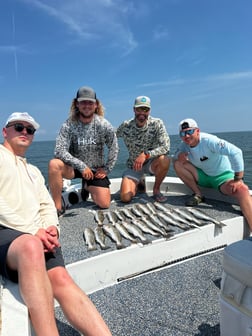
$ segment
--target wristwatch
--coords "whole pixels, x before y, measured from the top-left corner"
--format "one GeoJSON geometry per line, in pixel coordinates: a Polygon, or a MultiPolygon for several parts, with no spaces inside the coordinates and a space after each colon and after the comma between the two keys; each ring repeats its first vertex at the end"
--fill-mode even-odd
{"type": "Polygon", "coordinates": [[[243,180],[243,177],[236,175],[234,175],[234,180],[236,181],[243,180]]]}
{"type": "Polygon", "coordinates": [[[150,153],[148,151],[144,151],[146,161],[147,160],[150,158],[150,153]]]}

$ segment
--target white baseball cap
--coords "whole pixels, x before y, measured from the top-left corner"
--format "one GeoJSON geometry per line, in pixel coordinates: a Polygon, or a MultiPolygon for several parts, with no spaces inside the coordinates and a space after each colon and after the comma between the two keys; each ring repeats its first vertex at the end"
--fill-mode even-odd
{"type": "Polygon", "coordinates": [[[187,119],[182,120],[179,124],[179,131],[181,131],[185,129],[192,128],[198,128],[198,126],[195,120],[189,118],[187,119]]]}
{"type": "Polygon", "coordinates": [[[5,124],[6,127],[9,123],[16,121],[24,121],[29,123],[37,130],[40,126],[34,119],[34,118],[30,116],[27,112],[13,112],[8,118],[5,124]]]}
{"type": "Polygon", "coordinates": [[[139,96],[135,98],[134,106],[135,108],[140,107],[146,107],[151,108],[151,102],[149,97],[145,96],[139,96]]]}

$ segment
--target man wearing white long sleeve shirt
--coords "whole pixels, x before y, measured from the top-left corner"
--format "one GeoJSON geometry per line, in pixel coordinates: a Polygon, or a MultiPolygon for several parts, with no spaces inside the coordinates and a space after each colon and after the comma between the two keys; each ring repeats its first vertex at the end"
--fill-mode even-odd
{"type": "Polygon", "coordinates": [[[28,309],[30,318],[37,336],[59,336],[54,315],[54,298],[59,302],[66,317],[71,322],[73,326],[83,334],[91,336],[111,336],[110,331],[88,296],[78,287],[70,276],[65,267],[59,240],[59,224],[56,209],[49,193],[45,185],[43,176],[37,168],[26,161],[25,156],[26,151],[33,141],[34,134],[40,125],[26,112],[14,112],[7,120],[2,132],[4,139],[3,145],[0,145],[0,274],[14,282],[18,282],[21,295],[28,309]]]}

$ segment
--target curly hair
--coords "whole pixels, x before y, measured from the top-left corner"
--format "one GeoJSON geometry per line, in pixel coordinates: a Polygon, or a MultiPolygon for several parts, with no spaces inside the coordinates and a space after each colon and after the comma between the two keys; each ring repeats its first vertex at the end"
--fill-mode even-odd
{"type": "MultiPolygon", "coordinates": [[[[78,99],[74,98],[71,105],[70,110],[69,117],[70,115],[71,120],[75,121],[79,120],[79,114],[80,116],[79,110],[77,106],[77,100],[78,99]]],[[[95,113],[101,117],[105,117],[104,116],[105,109],[101,102],[97,99],[96,98],[97,109],[96,107],[95,113]]]]}

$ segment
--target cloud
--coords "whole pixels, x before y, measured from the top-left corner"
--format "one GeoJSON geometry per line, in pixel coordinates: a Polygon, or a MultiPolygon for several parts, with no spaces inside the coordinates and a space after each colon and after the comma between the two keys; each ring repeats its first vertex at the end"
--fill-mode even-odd
{"type": "Polygon", "coordinates": [[[239,72],[227,73],[215,75],[210,76],[206,77],[206,80],[213,81],[231,81],[245,79],[252,79],[252,71],[249,71],[245,72],[239,72]]]}
{"type": "Polygon", "coordinates": [[[166,39],[164,40],[170,39],[170,34],[168,30],[166,30],[168,29],[162,26],[158,26],[158,28],[157,26],[153,32],[153,36],[154,40],[162,40],[166,39]]]}
{"type": "Polygon", "coordinates": [[[102,41],[108,45],[119,48],[126,54],[130,53],[138,46],[133,33],[127,23],[126,17],[133,10],[132,3],[121,0],[53,0],[47,0],[43,1],[37,0],[19,0],[40,10],[47,15],[55,19],[59,22],[64,25],[68,33],[81,41],[96,40],[102,41]]]}
{"type": "Polygon", "coordinates": [[[243,72],[237,72],[229,73],[217,74],[204,77],[194,78],[178,78],[172,79],[165,81],[146,83],[140,84],[139,87],[150,87],[169,86],[173,86],[193,84],[209,83],[210,84],[214,82],[217,83],[222,83],[224,82],[229,83],[240,80],[252,79],[252,71],[247,71],[243,72]]]}

